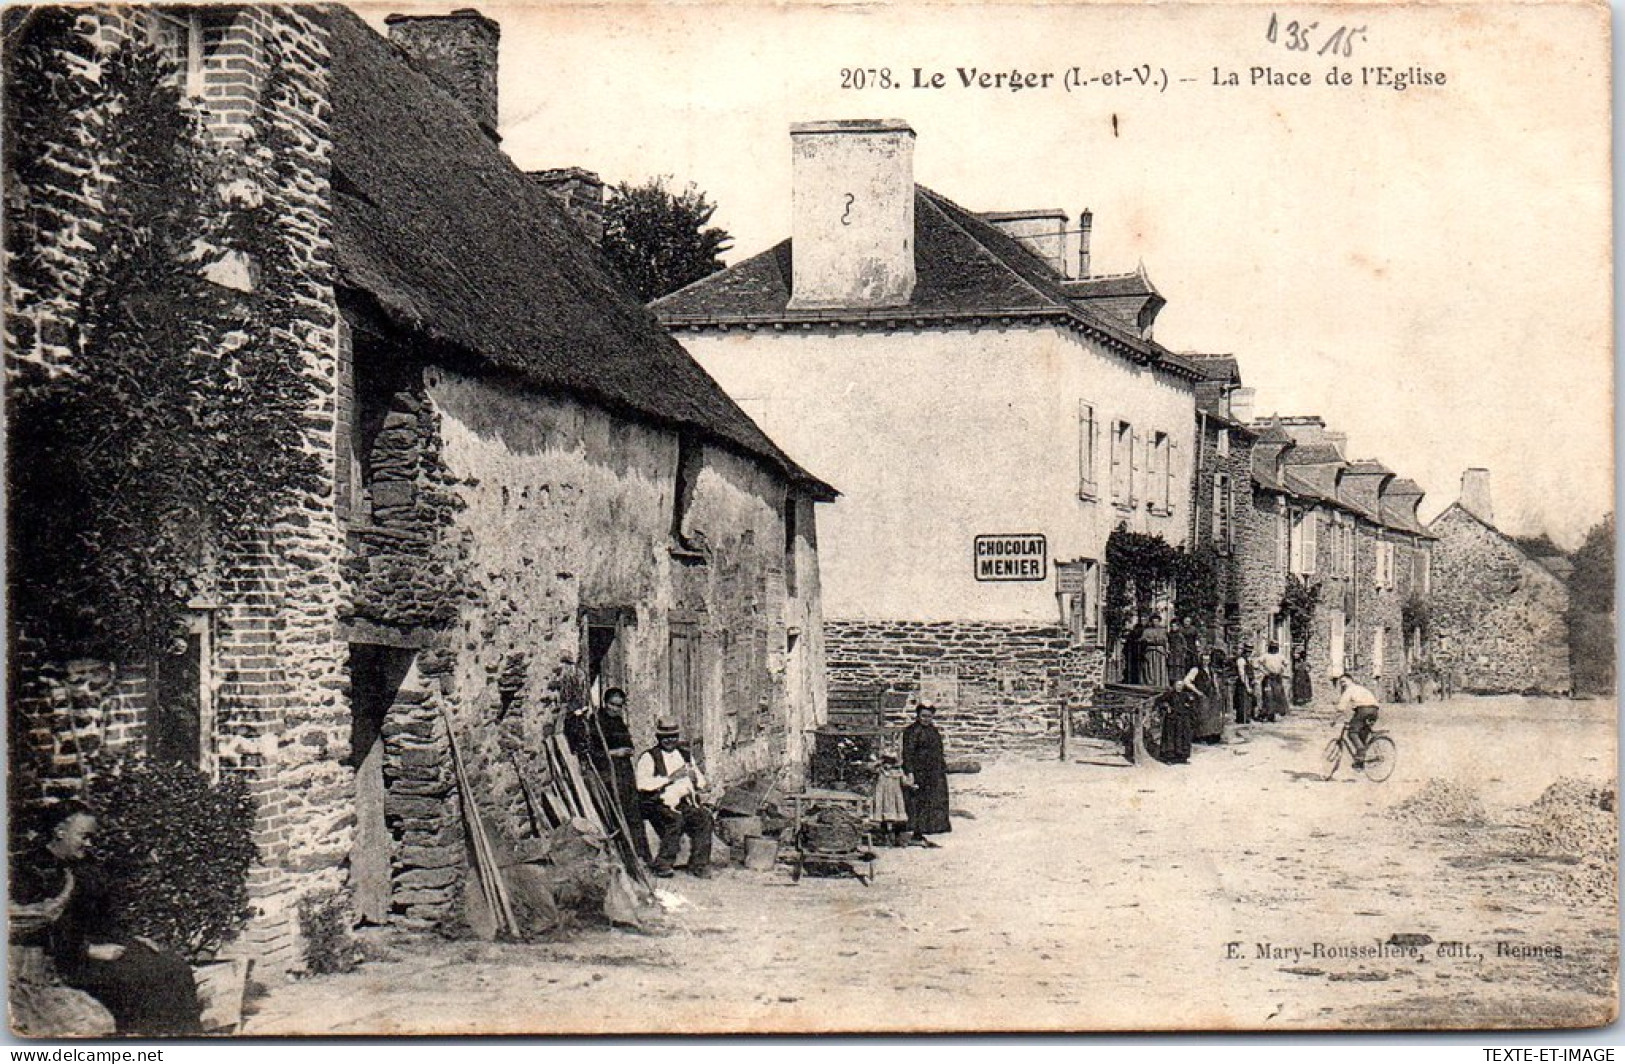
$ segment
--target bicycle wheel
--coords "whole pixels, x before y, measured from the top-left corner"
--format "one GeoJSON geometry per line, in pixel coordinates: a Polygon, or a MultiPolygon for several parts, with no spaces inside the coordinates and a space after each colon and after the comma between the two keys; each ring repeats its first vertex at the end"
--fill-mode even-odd
{"type": "Polygon", "coordinates": [[[1324,779],[1331,780],[1335,774],[1341,762],[1343,751],[1343,744],[1341,738],[1335,738],[1329,742],[1324,751],[1322,760],[1324,779]]]}
{"type": "Polygon", "coordinates": [[[1374,782],[1383,782],[1391,776],[1395,768],[1397,757],[1397,747],[1393,740],[1386,736],[1376,736],[1369,741],[1366,748],[1364,760],[1364,771],[1367,778],[1374,782]]]}

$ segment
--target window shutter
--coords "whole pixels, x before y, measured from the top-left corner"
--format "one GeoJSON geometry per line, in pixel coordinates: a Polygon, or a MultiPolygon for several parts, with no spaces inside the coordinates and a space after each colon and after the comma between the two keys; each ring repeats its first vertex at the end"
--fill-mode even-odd
{"type": "Polygon", "coordinates": [[[1303,544],[1303,566],[1302,571],[1306,574],[1313,574],[1316,570],[1316,565],[1318,546],[1318,511],[1312,510],[1305,513],[1303,544]]]}
{"type": "Polygon", "coordinates": [[[1217,546],[1223,546],[1225,535],[1224,522],[1223,498],[1225,493],[1223,484],[1224,474],[1214,473],[1212,480],[1211,517],[1210,515],[1211,528],[1210,533],[1212,542],[1217,546]]]}
{"type": "Polygon", "coordinates": [[[1081,494],[1096,495],[1095,450],[1095,427],[1093,406],[1088,401],[1079,400],[1079,489],[1081,494]]]}
{"type": "Polygon", "coordinates": [[[1164,507],[1172,511],[1175,500],[1178,496],[1175,488],[1176,472],[1178,465],[1178,448],[1177,441],[1170,438],[1167,445],[1164,493],[1164,507]]]}
{"type": "Polygon", "coordinates": [[[1142,485],[1142,477],[1146,464],[1142,451],[1148,443],[1140,432],[1130,429],[1130,449],[1131,461],[1128,500],[1131,505],[1137,505],[1140,500],[1140,492],[1142,485]]]}
{"type": "Polygon", "coordinates": [[[1111,465],[1111,493],[1113,502],[1122,501],[1124,495],[1122,442],[1123,438],[1121,422],[1112,422],[1110,445],[1111,451],[1110,461],[1111,465]]]}

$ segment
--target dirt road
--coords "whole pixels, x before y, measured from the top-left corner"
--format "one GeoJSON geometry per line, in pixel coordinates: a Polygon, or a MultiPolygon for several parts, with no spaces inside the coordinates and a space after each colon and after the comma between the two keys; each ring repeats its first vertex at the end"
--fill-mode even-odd
{"type": "Polygon", "coordinates": [[[1006,762],[953,778],[954,830],[941,849],[884,851],[876,884],[731,870],[710,881],[672,880],[687,901],[662,933],[582,932],[558,942],[494,945],[403,938],[355,973],[288,983],[253,1004],[246,1034],[1224,1028],[1258,1029],[1575,1025],[1605,1023],[1613,1016],[1618,953],[1614,892],[1615,707],[1609,702],[1463,698],[1450,703],[1385,708],[1383,724],[1400,742],[1399,770],[1386,784],[1318,778],[1319,753],[1332,729],[1326,710],[1248,729],[1227,746],[1198,748],[1189,766],[1134,769],[1087,763],[1006,762]],[[1575,781],[1536,804],[1560,777],[1575,781]]]}

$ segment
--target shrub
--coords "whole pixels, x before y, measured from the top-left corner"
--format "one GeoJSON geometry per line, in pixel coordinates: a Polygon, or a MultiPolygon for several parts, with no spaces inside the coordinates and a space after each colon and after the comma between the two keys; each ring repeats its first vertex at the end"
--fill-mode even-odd
{"type": "Polygon", "coordinates": [[[360,947],[352,934],[348,899],[342,892],[333,891],[306,895],[298,902],[298,920],[303,943],[303,957],[306,971],[313,975],[345,973],[354,970],[360,959],[360,947]]]}
{"type": "Polygon", "coordinates": [[[194,960],[207,958],[234,935],[248,917],[247,876],[257,852],[252,840],[253,806],[245,784],[237,778],[215,784],[191,766],[135,758],[116,761],[90,782],[87,798],[99,821],[94,856],[108,876],[110,890],[120,906],[119,919],[127,934],[146,936],[168,949],[194,960]]]}

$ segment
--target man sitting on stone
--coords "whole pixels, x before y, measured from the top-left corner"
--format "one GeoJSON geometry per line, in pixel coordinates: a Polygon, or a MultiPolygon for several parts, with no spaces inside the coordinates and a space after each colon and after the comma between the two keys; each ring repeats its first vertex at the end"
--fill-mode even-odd
{"type": "Polygon", "coordinates": [[[708,785],[705,775],[680,746],[680,731],[675,723],[663,719],[656,726],[657,745],[641,754],[635,766],[635,777],[644,819],[655,827],[660,839],[659,849],[651,870],[659,877],[671,877],[684,834],[690,841],[689,873],[697,877],[708,878],[713,823],[711,813],[700,804],[699,795],[708,785]]]}

